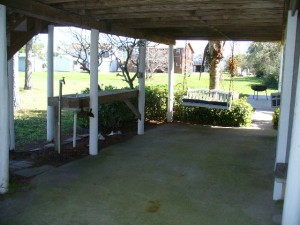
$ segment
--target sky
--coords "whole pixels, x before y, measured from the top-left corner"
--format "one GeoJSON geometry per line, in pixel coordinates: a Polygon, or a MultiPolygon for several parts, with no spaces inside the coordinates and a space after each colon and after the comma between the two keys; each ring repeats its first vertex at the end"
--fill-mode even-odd
{"type": "MultiPolygon", "coordinates": [[[[69,30],[69,28],[65,27],[55,27],[54,32],[54,50],[57,50],[59,45],[67,40],[70,40],[70,36],[67,34],[69,30]]],[[[190,40],[186,41],[189,42],[193,48],[195,56],[201,54],[203,54],[207,41],[195,41],[193,40],[189,41],[190,40]]],[[[245,54],[251,42],[247,41],[242,41],[238,42],[234,42],[234,53],[235,55],[240,54],[245,54]]],[[[231,55],[231,50],[232,42],[228,40],[225,44],[224,49],[224,57],[227,57],[231,55]]],[[[46,47],[47,45],[47,34],[40,34],[39,37],[46,47]]],[[[176,46],[180,47],[184,47],[185,41],[176,41],[176,46]]],[[[88,30],[87,33],[88,35],[88,30]]]]}

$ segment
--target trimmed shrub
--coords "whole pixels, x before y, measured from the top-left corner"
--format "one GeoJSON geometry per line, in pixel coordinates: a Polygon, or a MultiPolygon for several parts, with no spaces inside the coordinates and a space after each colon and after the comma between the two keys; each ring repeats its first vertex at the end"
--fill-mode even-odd
{"type": "Polygon", "coordinates": [[[251,105],[248,103],[246,98],[237,99],[233,100],[232,106],[230,110],[218,109],[211,108],[193,107],[189,107],[180,105],[178,101],[175,109],[174,116],[175,120],[186,122],[201,124],[207,125],[226,126],[238,127],[243,126],[247,126],[251,124],[252,120],[253,109],[251,105]]]}
{"type": "MultiPolygon", "coordinates": [[[[98,117],[99,129],[102,131],[106,132],[115,131],[121,129],[126,123],[135,121],[136,120],[135,116],[123,101],[117,101],[112,103],[102,104],[100,105],[98,111],[98,117]]],[[[86,128],[90,127],[89,126],[89,117],[85,116],[83,117],[79,117],[78,122],[79,126],[86,128]]],[[[115,87],[111,86],[106,86],[101,88],[103,89],[101,90],[111,90],[116,89],[115,87]]],[[[89,88],[87,88],[81,93],[89,93],[89,88]]]]}
{"type": "Polygon", "coordinates": [[[273,115],[273,121],[272,119],[273,123],[273,128],[277,130],[278,128],[279,119],[280,113],[280,109],[278,108],[276,108],[273,115]]]}
{"type": "MultiPolygon", "coordinates": [[[[182,91],[176,91],[174,98],[174,120],[185,122],[207,125],[226,126],[234,126],[232,127],[246,126],[250,125],[252,121],[253,108],[247,102],[247,97],[233,100],[232,106],[230,110],[217,109],[181,106],[182,95],[186,94],[182,91]]],[[[135,116],[123,101],[108,104],[104,104],[99,107],[99,126],[101,130],[106,131],[120,129],[125,123],[136,121],[135,116]]],[[[156,86],[146,87],[145,116],[147,120],[166,121],[167,107],[168,93],[167,86],[158,85],[156,86]]],[[[89,127],[88,117],[86,117],[79,119],[80,126],[89,127]]],[[[101,89],[108,90],[117,89],[111,86],[105,87],[101,89]]],[[[89,89],[85,89],[83,93],[89,93],[89,89]]],[[[137,99],[133,99],[133,103],[137,105],[137,99]]]]}

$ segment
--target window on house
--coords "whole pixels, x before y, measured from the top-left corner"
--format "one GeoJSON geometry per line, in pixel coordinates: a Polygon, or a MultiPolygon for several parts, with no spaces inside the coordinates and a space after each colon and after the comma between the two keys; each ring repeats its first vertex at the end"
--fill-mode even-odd
{"type": "Polygon", "coordinates": [[[101,53],[102,58],[109,58],[109,54],[110,56],[109,51],[104,51],[106,52],[102,52],[102,55],[101,53]]]}
{"type": "Polygon", "coordinates": [[[181,50],[182,49],[176,49],[176,54],[180,54],[181,50]]]}

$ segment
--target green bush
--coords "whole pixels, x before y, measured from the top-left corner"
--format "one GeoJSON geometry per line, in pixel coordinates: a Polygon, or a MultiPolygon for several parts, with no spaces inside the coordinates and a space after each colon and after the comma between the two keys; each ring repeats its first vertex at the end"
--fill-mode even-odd
{"type": "MultiPolygon", "coordinates": [[[[182,106],[179,101],[175,106],[174,119],[179,121],[195,123],[207,125],[228,126],[238,127],[243,126],[247,126],[251,124],[252,120],[253,109],[251,105],[247,103],[247,98],[237,99],[233,100],[232,106],[230,110],[218,109],[211,108],[193,107],[182,106]]],[[[179,96],[177,99],[180,100],[179,96]]]]}
{"type": "MultiPolygon", "coordinates": [[[[249,125],[252,121],[252,117],[253,109],[250,104],[247,103],[247,99],[246,97],[234,100],[230,110],[214,109],[209,108],[193,107],[181,106],[182,95],[186,94],[182,91],[176,91],[174,98],[174,120],[185,122],[208,125],[227,126],[232,126],[236,127],[249,125]]],[[[136,120],[135,116],[123,102],[115,102],[108,104],[104,104],[99,107],[99,126],[101,130],[106,131],[120,129],[125,124],[136,120]]],[[[145,116],[147,120],[165,121],[167,113],[167,107],[168,93],[167,86],[159,86],[146,87],[145,96],[146,94],[145,105],[145,116]]],[[[88,128],[88,117],[79,120],[79,124],[88,128]]],[[[101,89],[104,90],[109,90],[116,88],[109,86],[101,89]]],[[[137,99],[133,99],[133,103],[137,105],[137,99]]],[[[88,88],[83,93],[89,93],[88,88]]]]}
{"type": "MultiPolygon", "coordinates": [[[[126,123],[135,121],[136,120],[135,116],[123,101],[116,101],[116,102],[104,104],[101,104],[98,111],[98,117],[99,129],[102,131],[106,132],[110,132],[111,130],[115,131],[121,129],[126,123]]],[[[78,122],[79,126],[87,128],[89,127],[89,117],[85,116],[80,118],[79,118],[78,122]]],[[[117,88],[110,86],[106,86],[101,88],[103,89],[101,90],[112,90],[117,88]]],[[[89,93],[89,88],[87,88],[81,93],[89,93]]]]}
{"type": "Polygon", "coordinates": [[[164,121],[166,118],[167,113],[167,109],[168,93],[167,86],[163,86],[157,85],[159,86],[154,86],[146,87],[145,94],[145,116],[147,120],[151,120],[164,121]]]}
{"type": "Polygon", "coordinates": [[[278,128],[279,119],[280,113],[280,109],[278,108],[276,109],[275,110],[273,116],[273,128],[277,130],[278,128]]]}

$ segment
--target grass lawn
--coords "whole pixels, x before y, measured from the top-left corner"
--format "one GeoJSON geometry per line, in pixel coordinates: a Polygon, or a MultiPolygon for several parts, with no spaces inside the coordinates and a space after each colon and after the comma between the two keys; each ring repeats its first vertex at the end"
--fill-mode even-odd
{"type": "MultiPolygon", "coordinates": [[[[27,145],[28,143],[46,139],[46,120],[47,98],[47,72],[34,72],[32,79],[32,90],[24,90],[24,73],[19,74],[21,109],[15,112],[16,147],[27,145]]],[[[80,92],[89,86],[89,74],[85,73],[70,72],[55,72],[54,77],[54,95],[58,95],[59,80],[64,76],[67,84],[63,86],[63,94],[82,93],[80,92]]],[[[248,95],[253,94],[250,85],[253,84],[259,84],[263,82],[256,77],[250,76],[248,77],[240,77],[234,78],[234,91],[239,93],[242,95],[248,95]]],[[[118,88],[127,87],[128,85],[115,73],[107,73],[105,74],[99,74],[99,85],[104,86],[111,85],[118,88]]],[[[196,88],[208,88],[209,84],[209,77],[208,73],[203,73],[201,77],[201,81],[199,81],[199,73],[193,73],[191,76],[186,78],[187,87],[196,88]]],[[[168,79],[168,74],[154,74],[152,78],[146,81],[146,85],[167,85],[168,79]]],[[[62,128],[64,133],[72,129],[72,112],[63,112],[62,128]]],[[[225,75],[221,84],[221,90],[228,91],[229,89],[230,78],[225,75]]],[[[182,85],[183,81],[183,74],[175,74],[175,86],[179,89],[182,85]]],[[[268,90],[268,93],[276,92],[276,90],[268,90]]],[[[135,84],[137,85],[137,80],[135,84]]]]}

